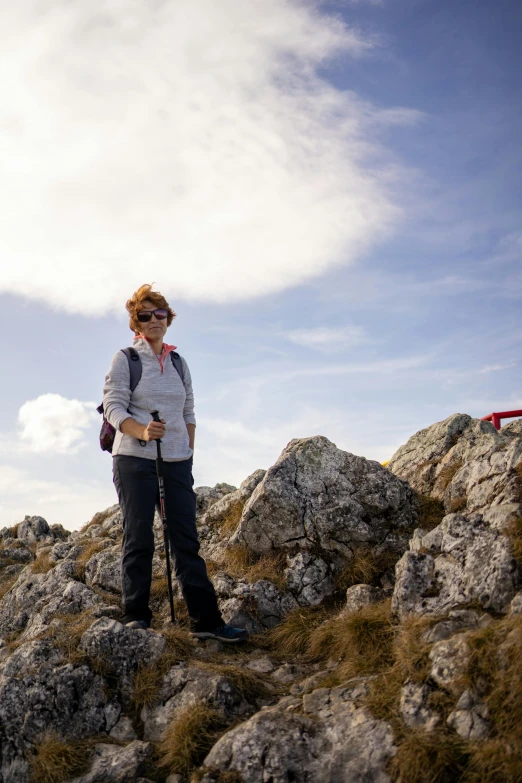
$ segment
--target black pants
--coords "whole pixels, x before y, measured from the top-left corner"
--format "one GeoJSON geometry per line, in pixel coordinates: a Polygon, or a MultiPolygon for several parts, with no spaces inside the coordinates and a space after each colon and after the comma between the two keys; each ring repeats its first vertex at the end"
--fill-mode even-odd
{"type": "MultiPolygon", "coordinates": [[[[143,619],[150,623],[152,615],[148,605],[152,575],[152,561],[154,550],[153,522],[155,507],[160,503],[155,461],[147,458],[118,455],[113,458],[113,477],[123,515],[122,588],[124,613],[134,619],[143,619]]],[[[199,544],[196,527],[196,496],[193,490],[192,463],[191,459],[179,462],[164,462],[165,501],[170,545],[176,575],[186,602],[193,629],[198,631],[214,629],[224,623],[218,607],[215,591],[207,575],[205,562],[199,554],[199,544]]]]}

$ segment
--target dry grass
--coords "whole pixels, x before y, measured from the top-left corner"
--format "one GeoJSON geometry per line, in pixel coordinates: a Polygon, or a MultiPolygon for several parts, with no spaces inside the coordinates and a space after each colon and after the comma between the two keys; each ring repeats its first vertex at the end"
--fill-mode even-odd
{"type": "Polygon", "coordinates": [[[390,601],[365,606],[357,612],[340,614],[319,626],[311,637],[306,652],[306,657],[312,661],[324,661],[331,659],[339,662],[338,677],[343,680],[360,675],[375,674],[390,667],[393,659],[392,647],[395,631],[391,620],[390,601]]]}
{"type": "Polygon", "coordinates": [[[3,598],[15,583],[17,581],[17,577],[16,577],[3,581],[0,585],[0,600],[3,598]]]}
{"type": "Polygon", "coordinates": [[[455,463],[446,465],[443,466],[436,479],[436,483],[442,490],[446,490],[456,474],[461,468],[463,464],[462,461],[456,461],[455,463]]]}
{"type": "Polygon", "coordinates": [[[352,558],[349,562],[338,574],[336,580],[336,590],[346,590],[347,588],[357,584],[367,584],[379,586],[381,577],[388,571],[393,568],[401,555],[388,552],[377,554],[370,548],[364,547],[355,550],[352,558]]]}
{"type": "Polygon", "coordinates": [[[462,511],[466,508],[467,504],[467,496],[460,496],[462,497],[455,498],[450,501],[449,508],[450,512],[454,513],[462,511]]]}
{"type": "Polygon", "coordinates": [[[36,558],[32,565],[32,573],[46,573],[53,568],[57,564],[50,560],[50,553],[46,551],[36,557],[36,558]]]}
{"type": "Polygon", "coordinates": [[[166,644],[165,651],[158,661],[150,666],[140,666],[134,674],[132,690],[132,700],[138,713],[145,707],[153,706],[157,700],[162,678],[172,667],[181,661],[189,660],[194,653],[195,645],[187,630],[176,626],[162,631],[166,644]]]}
{"type": "Polygon", "coordinates": [[[399,745],[397,755],[391,760],[390,769],[394,780],[400,780],[406,783],[455,783],[461,780],[468,761],[467,745],[455,735],[447,734],[443,732],[410,732],[399,745]]]}
{"type": "Polygon", "coordinates": [[[245,699],[251,703],[260,698],[266,698],[272,695],[272,691],[267,688],[265,681],[262,676],[246,668],[231,664],[222,664],[214,662],[203,662],[198,661],[195,665],[200,669],[204,671],[211,671],[226,678],[237,690],[245,699]]]}
{"type": "Polygon", "coordinates": [[[270,581],[280,589],[285,589],[286,583],[284,576],[284,569],[286,565],[286,555],[281,552],[268,553],[260,556],[251,553],[245,545],[241,545],[227,548],[225,555],[225,570],[232,576],[245,579],[251,583],[264,579],[270,581]]]}
{"type": "Polygon", "coordinates": [[[221,535],[228,536],[232,536],[236,531],[239,525],[244,507],[244,503],[239,501],[230,509],[225,517],[220,521],[219,526],[221,535]]]}
{"type": "Polygon", "coordinates": [[[166,652],[175,657],[177,661],[186,660],[190,659],[194,653],[195,647],[194,641],[190,635],[188,629],[176,625],[162,630],[162,634],[166,641],[166,652]]]}
{"type": "Polygon", "coordinates": [[[97,541],[85,545],[75,563],[75,576],[80,581],[85,581],[85,571],[88,561],[96,554],[106,548],[102,542],[95,542],[97,541]]]}
{"type": "Polygon", "coordinates": [[[65,741],[52,731],[47,731],[35,745],[35,754],[29,758],[32,774],[32,783],[60,783],[85,771],[88,767],[90,758],[92,754],[92,747],[86,743],[71,741],[65,741]]]}
{"type": "Polygon", "coordinates": [[[304,608],[300,607],[292,612],[280,623],[266,635],[266,646],[284,659],[293,659],[304,654],[307,649],[312,635],[317,627],[321,625],[328,616],[324,608],[320,607],[310,607],[304,608]]]}
{"type": "Polygon", "coordinates": [[[152,666],[140,666],[134,674],[132,690],[132,699],[137,713],[139,713],[143,707],[151,707],[156,704],[160,688],[161,680],[164,673],[156,664],[152,666]]]}
{"type": "Polygon", "coordinates": [[[193,768],[199,766],[225,727],[224,719],[219,713],[205,704],[197,703],[184,708],[167,727],[163,735],[163,739],[159,745],[160,755],[159,766],[168,769],[169,773],[175,773],[187,776],[193,768]]]}
{"type": "Polygon", "coordinates": [[[391,721],[398,733],[402,732],[402,726],[397,720],[399,706],[400,692],[403,684],[408,680],[420,683],[425,682],[428,678],[431,666],[429,655],[430,646],[422,640],[422,635],[434,621],[423,618],[410,617],[397,627],[391,650],[392,658],[392,664],[374,680],[370,684],[369,692],[365,701],[372,714],[377,718],[391,721]]]}
{"type": "Polygon", "coordinates": [[[439,525],[445,515],[445,511],[443,502],[431,496],[418,494],[419,508],[419,527],[427,531],[430,531],[439,525]]]}
{"type": "Polygon", "coordinates": [[[522,518],[514,521],[508,525],[504,531],[510,540],[512,552],[514,557],[522,563],[522,518]]]}
{"type": "Polygon", "coordinates": [[[106,509],[105,511],[101,512],[97,512],[89,522],[81,528],[80,532],[84,533],[91,527],[95,525],[100,525],[114,513],[114,511],[110,509],[106,509]]]}
{"type": "MultiPolygon", "coordinates": [[[[80,640],[84,632],[91,626],[94,621],[90,609],[82,613],[74,615],[70,614],[56,615],[52,625],[41,634],[39,638],[44,639],[48,639],[63,655],[67,662],[76,664],[88,662],[92,664],[93,662],[79,647],[80,640]]],[[[98,664],[94,661],[94,668],[104,674],[105,669],[102,662],[98,664]]]]}

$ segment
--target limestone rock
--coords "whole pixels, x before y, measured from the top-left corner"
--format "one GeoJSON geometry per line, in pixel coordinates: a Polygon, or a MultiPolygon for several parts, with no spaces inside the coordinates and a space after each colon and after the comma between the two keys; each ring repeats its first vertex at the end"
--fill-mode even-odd
{"type": "Polygon", "coordinates": [[[429,708],[427,702],[430,691],[429,687],[425,684],[419,684],[408,680],[401,689],[400,704],[400,712],[405,724],[410,728],[415,729],[422,729],[428,732],[433,731],[441,720],[438,714],[429,708]]]}
{"type": "Polygon", "coordinates": [[[121,742],[129,742],[138,739],[131,720],[128,716],[121,716],[117,722],[111,730],[109,734],[110,737],[121,742]]]}
{"type": "Polygon", "coordinates": [[[513,615],[518,614],[522,614],[522,591],[515,595],[511,602],[510,607],[510,614],[513,615]]]}
{"type": "Polygon", "coordinates": [[[139,665],[153,665],[161,656],[165,648],[165,639],[157,633],[140,629],[129,628],[112,619],[103,617],[93,623],[91,627],[85,631],[81,638],[79,647],[89,655],[102,660],[109,668],[112,674],[119,678],[119,686],[124,697],[129,696],[131,685],[131,676],[139,665]]]}
{"type": "Polygon", "coordinates": [[[85,581],[88,586],[97,586],[107,591],[117,594],[121,594],[121,545],[116,545],[99,552],[95,554],[90,558],[85,567],[85,581]]]}
{"type": "Polygon", "coordinates": [[[365,584],[358,584],[347,589],[346,594],[346,603],[344,611],[349,612],[355,612],[368,605],[379,602],[385,599],[385,594],[383,590],[374,586],[365,584]]]}
{"type": "Polygon", "coordinates": [[[220,601],[220,606],[224,619],[229,624],[245,628],[252,633],[257,633],[266,628],[273,628],[280,620],[299,605],[290,593],[284,593],[269,581],[262,579],[250,585],[246,580],[237,580],[222,572],[213,577],[213,583],[220,601]]]}
{"type": "Polygon", "coordinates": [[[321,603],[324,598],[332,593],[334,585],[334,570],[331,564],[325,562],[322,558],[307,551],[303,551],[288,559],[288,566],[284,572],[288,588],[301,606],[312,606],[321,603]]]}
{"type": "Polygon", "coordinates": [[[359,683],[316,691],[303,699],[304,714],[295,714],[301,700],[294,697],[283,699],[276,707],[266,708],[241,725],[225,734],[215,745],[205,760],[204,766],[238,771],[246,783],[262,783],[268,779],[276,783],[285,783],[289,780],[318,783],[348,783],[352,781],[374,781],[378,783],[389,783],[390,778],[386,770],[387,761],[396,753],[391,727],[384,722],[373,719],[364,708],[356,706],[354,692],[363,693],[365,688],[359,683]]]}
{"type": "Polygon", "coordinates": [[[460,677],[465,674],[471,657],[471,651],[465,633],[455,635],[449,639],[440,641],[434,644],[429,654],[432,664],[430,675],[434,682],[440,687],[453,692],[458,690],[460,677]]]}
{"type": "Polygon", "coordinates": [[[443,519],[440,525],[420,540],[426,552],[406,552],[396,566],[396,580],[392,603],[393,610],[400,618],[411,612],[432,615],[443,614],[476,600],[486,609],[498,612],[506,612],[518,588],[520,581],[520,569],[513,555],[509,537],[491,527],[481,514],[476,513],[471,515],[449,514],[443,519]]]}
{"type": "Polygon", "coordinates": [[[74,580],[75,570],[73,562],[63,561],[46,573],[33,573],[26,568],[11,589],[0,602],[0,634],[22,631],[25,639],[34,636],[46,629],[56,614],[75,614],[103,604],[102,599],[86,586],[74,580]]]}
{"type": "Polygon", "coordinates": [[[96,745],[91,767],[88,773],[69,781],[69,783],[132,783],[137,782],[137,777],[144,767],[145,762],[151,757],[153,749],[150,743],[135,740],[123,748],[116,745],[100,743],[96,745]]]}
{"type": "Polygon", "coordinates": [[[350,558],[354,547],[364,544],[400,552],[404,550],[417,513],[416,500],[410,488],[378,463],[342,451],[323,436],[292,440],[254,491],[245,506],[238,530],[231,542],[245,543],[252,552],[263,553],[282,548],[318,549],[350,558]]]}
{"type": "Polygon", "coordinates": [[[24,520],[18,524],[16,532],[17,538],[21,541],[27,544],[42,543],[54,543],[55,537],[50,528],[47,522],[44,518],[37,516],[26,516],[24,520]]]}
{"type": "Polygon", "coordinates": [[[206,670],[180,663],[170,669],[162,679],[156,705],[142,709],[141,718],[144,728],[144,738],[149,741],[159,741],[167,725],[181,709],[196,703],[205,703],[227,716],[243,716],[252,712],[251,708],[234,685],[224,676],[211,670],[206,670]]]}
{"type": "Polygon", "coordinates": [[[460,414],[455,414],[447,419],[417,433],[394,454],[387,467],[396,475],[408,481],[411,486],[419,492],[443,500],[447,512],[464,509],[470,512],[483,511],[492,505],[521,504],[520,491],[516,469],[522,461],[522,439],[517,427],[498,432],[490,422],[479,420],[460,414]]]}
{"type": "MultiPolygon", "coordinates": [[[[112,723],[108,724],[106,711],[110,704],[103,679],[91,671],[87,666],[61,665],[52,667],[48,659],[49,664],[23,675],[24,668],[19,669],[17,676],[0,676],[0,738],[2,751],[1,772],[5,781],[18,780],[26,782],[30,778],[17,775],[16,768],[23,768],[23,756],[45,731],[51,729],[65,738],[83,738],[110,730],[112,723]]],[[[115,710],[109,710],[111,716],[115,710]]]]}
{"type": "Polygon", "coordinates": [[[229,493],[236,491],[237,487],[223,482],[217,484],[213,487],[205,486],[200,486],[195,488],[196,498],[196,512],[198,517],[205,513],[210,506],[229,493]]]}
{"type": "Polygon", "coordinates": [[[485,739],[490,732],[490,725],[488,721],[488,711],[486,706],[480,699],[475,691],[467,689],[461,696],[455,708],[448,717],[447,724],[452,728],[465,740],[478,740],[485,739]]]}

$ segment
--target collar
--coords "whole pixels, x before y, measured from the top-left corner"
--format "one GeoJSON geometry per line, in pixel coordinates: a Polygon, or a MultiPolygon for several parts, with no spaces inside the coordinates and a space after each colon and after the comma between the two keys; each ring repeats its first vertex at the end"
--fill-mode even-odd
{"type": "MultiPolygon", "coordinates": [[[[164,370],[164,359],[171,351],[175,351],[177,346],[167,344],[163,342],[162,347],[162,352],[160,356],[154,354],[159,362],[162,374],[163,374],[164,370]]],[[[142,334],[137,334],[134,339],[134,342],[139,339],[143,339],[148,346],[153,350],[148,339],[142,334]]]]}

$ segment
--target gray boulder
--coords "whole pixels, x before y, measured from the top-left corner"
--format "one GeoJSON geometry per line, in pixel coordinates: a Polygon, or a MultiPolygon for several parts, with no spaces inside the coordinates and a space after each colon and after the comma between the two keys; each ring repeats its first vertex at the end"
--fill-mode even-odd
{"type": "Polygon", "coordinates": [[[230,493],[236,491],[237,487],[223,482],[217,484],[213,487],[205,486],[200,486],[195,488],[196,498],[196,508],[197,518],[204,514],[211,505],[230,493]]]}
{"type": "Polygon", "coordinates": [[[443,501],[447,512],[465,509],[469,512],[487,509],[491,506],[508,506],[514,504],[520,506],[521,498],[517,468],[522,462],[522,437],[517,426],[499,431],[489,422],[475,419],[463,414],[455,414],[447,419],[418,432],[394,454],[387,466],[390,471],[408,481],[411,486],[422,494],[431,496],[443,501]]]}
{"type": "Polygon", "coordinates": [[[65,738],[80,739],[109,731],[117,719],[120,709],[107,696],[106,684],[100,676],[95,674],[86,666],[75,666],[71,664],[53,666],[48,658],[46,665],[40,666],[40,653],[33,647],[34,670],[24,674],[24,665],[19,669],[16,676],[1,675],[0,680],[0,718],[1,770],[4,781],[19,780],[27,783],[29,776],[24,777],[23,769],[27,770],[24,759],[31,747],[45,731],[52,730],[65,738]]]}
{"type": "Polygon", "coordinates": [[[489,735],[491,728],[490,724],[488,720],[489,715],[487,707],[477,694],[473,689],[467,689],[460,697],[455,708],[448,717],[447,724],[457,732],[462,739],[475,741],[484,739],[489,735]]]}
{"type": "Polygon", "coordinates": [[[406,483],[398,479],[378,463],[340,450],[325,437],[316,437],[292,440],[258,485],[245,506],[238,530],[231,543],[244,543],[251,551],[262,554],[279,548],[313,550],[316,554],[339,555],[344,560],[352,558],[354,547],[364,545],[373,546],[379,551],[404,551],[417,514],[416,498],[406,483]]]}
{"type": "Polygon", "coordinates": [[[409,613],[433,615],[441,614],[478,600],[484,609],[500,612],[507,612],[520,584],[520,569],[514,556],[509,538],[489,523],[486,516],[477,513],[467,516],[460,514],[448,514],[439,526],[414,542],[417,551],[406,552],[396,566],[396,579],[392,602],[392,607],[395,614],[402,617],[409,613]]]}
{"type": "Polygon", "coordinates": [[[142,708],[141,717],[144,728],[144,739],[150,741],[160,740],[166,727],[175,717],[177,713],[192,704],[201,703],[208,704],[225,716],[244,716],[252,713],[253,709],[245,700],[235,686],[224,676],[215,672],[180,663],[170,669],[162,679],[155,706],[142,708]]]}
{"type": "Polygon", "coordinates": [[[440,716],[428,706],[428,699],[430,692],[430,688],[425,684],[416,683],[409,680],[404,685],[401,690],[400,701],[400,710],[401,716],[405,724],[410,728],[415,729],[419,729],[429,732],[433,731],[440,722],[440,716]]]}
{"type": "Polygon", "coordinates": [[[290,612],[298,606],[296,599],[289,593],[280,591],[275,585],[266,580],[260,580],[252,584],[240,579],[235,579],[222,572],[213,577],[214,587],[219,598],[221,611],[225,620],[229,624],[247,628],[252,633],[257,633],[263,630],[272,628],[290,612]]]}
{"type": "Polygon", "coordinates": [[[18,524],[16,534],[18,539],[26,544],[43,543],[54,543],[55,537],[50,528],[47,522],[44,518],[37,516],[26,516],[23,521],[18,524]]]}
{"type": "Polygon", "coordinates": [[[100,743],[96,745],[94,754],[89,772],[73,779],[67,783],[134,783],[143,769],[148,759],[152,756],[153,748],[150,743],[136,740],[122,748],[116,745],[100,743]]]}
{"type": "Polygon", "coordinates": [[[391,727],[383,721],[375,720],[364,708],[357,706],[353,692],[362,693],[360,682],[354,690],[349,683],[345,686],[315,691],[301,699],[291,697],[282,700],[278,706],[263,709],[249,720],[226,734],[217,742],[205,760],[204,766],[238,771],[245,783],[263,783],[267,780],[282,783],[292,780],[314,783],[363,783],[368,780],[374,783],[387,783],[391,780],[386,770],[387,762],[396,753],[391,727]],[[295,714],[300,704],[304,714],[295,714]]]}
{"type": "Polygon", "coordinates": [[[344,610],[346,612],[355,612],[370,604],[377,603],[385,599],[385,593],[382,589],[366,584],[358,584],[347,589],[346,594],[346,604],[344,610]]]}

